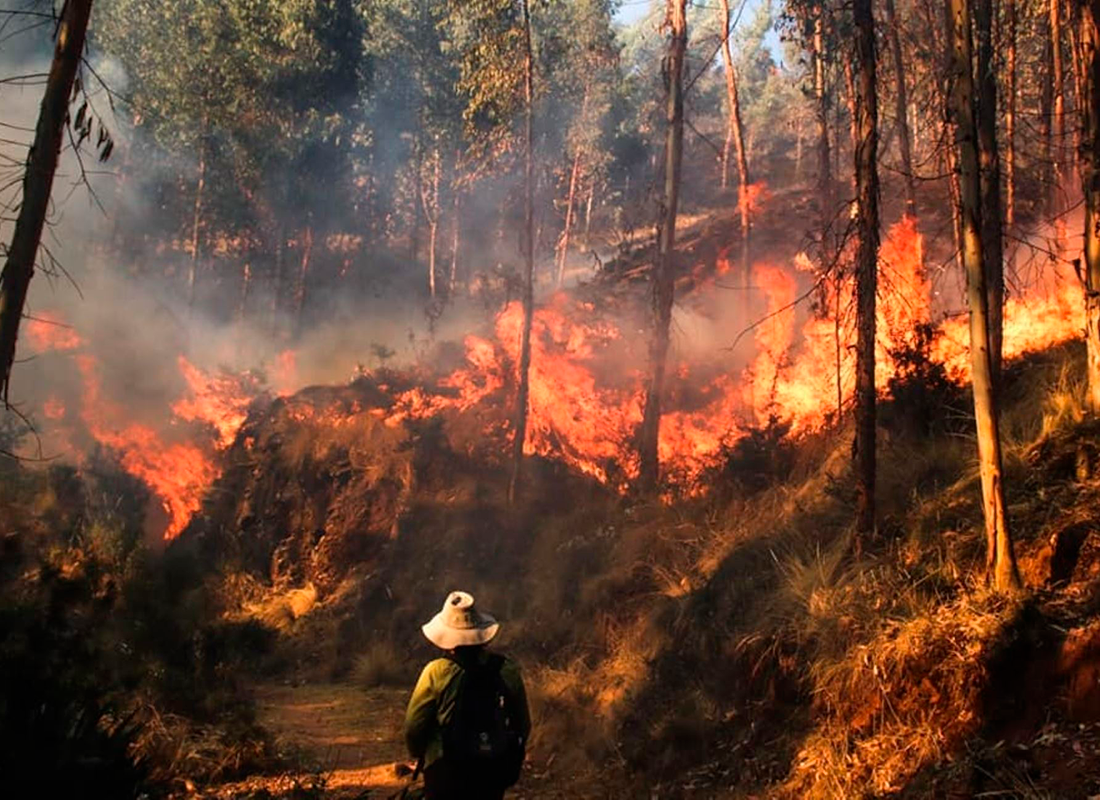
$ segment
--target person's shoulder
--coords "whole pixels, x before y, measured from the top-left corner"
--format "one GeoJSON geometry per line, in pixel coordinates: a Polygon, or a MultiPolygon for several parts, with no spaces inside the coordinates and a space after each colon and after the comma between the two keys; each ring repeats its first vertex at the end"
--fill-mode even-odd
{"type": "Polygon", "coordinates": [[[418,684],[421,685],[437,685],[447,682],[453,672],[456,668],[453,662],[446,658],[440,658],[432,659],[422,668],[418,684]]]}

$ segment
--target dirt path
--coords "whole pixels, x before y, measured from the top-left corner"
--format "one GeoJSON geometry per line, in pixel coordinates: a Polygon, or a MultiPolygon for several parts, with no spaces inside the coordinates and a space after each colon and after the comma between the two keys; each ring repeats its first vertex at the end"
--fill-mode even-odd
{"type": "MultiPolygon", "coordinates": [[[[378,800],[395,795],[408,780],[397,776],[396,766],[409,763],[403,741],[403,718],[408,689],[374,689],[369,691],[347,684],[314,684],[298,686],[270,685],[256,689],[257,721],[274,736],[276,746],[294,768],[282,776],[256,776],[219,787],[211,796],[219,798],[304,797],[332,800],[378,800]]],[[[553,786],[532,770],[509,795],[509,800],[545,800],[578,796],[553,786]]]]}
{"type": "Polygon", "coordinates": [[[271,685],[256,689],[257,721],[270,732],[279,751],[293,767],[287,774],[276,776],[257,776],[220,787],[216,796],[227,798],[290,795],[296,787],[313,788],[312,792],[296,796],[322,797],[326,800],[349,800],[353,798],[387,798],[399,791],[406,781],[396,775],[396,765],[407,763],[402,737],[403,713],[408,690],[382,689],[367,691],[346,684],[314,684],[297,686],[271,685]]]}

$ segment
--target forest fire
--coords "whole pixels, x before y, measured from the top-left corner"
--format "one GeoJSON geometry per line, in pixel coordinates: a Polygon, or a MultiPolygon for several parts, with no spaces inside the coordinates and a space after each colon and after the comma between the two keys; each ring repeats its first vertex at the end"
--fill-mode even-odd
{"type": "MultiPolygon", "coordinates": [[[[230,445],[245,418],[247,406],[259,391],[249,375],[209,375],[180,355],[176,363],[188,390],[166,410],[162,427],[135,422],[131,412],[104,390],[101,365],[88,347],[88,343],[55,312],[43,312],[27,328],[29,337],[40,354],[52,351],[71,357],[81,381],[78,417],[91,441],[115,452],[123,469],[146,484],[162,505],[168,518],[163,537],[169,540],[178,535],[201,506],[203,495],[221,472],[215,455],[230,445]],[[180,422],[197,424],[172,430],[180,422]]],[[[67,418],[68,406],[63,398],[51,393],[41,404],[42,416],[59,425],[67,418]]],[[[86,456],[78,447],[72,453],[79,464],[86,456]]]]}
{"type": "MultiPolygon", "coordinates": [[[[816,267],[802,254],[789,267],[757,262],[750,279],[760,298],[753,335],[755,354],[749,366],[735,373],[717,364],[680,363],[670,378],[658,446],[664,475],[675,493],[691,495],[704,491],[700,476],[720,463],[723,451],[753,426],[781,423],[794,435],[820,429],[851,401],[854,384],[853,285],[850,277],[820,280],[813,314],[799,307],[803,286],[816,267]]],[[[529,419],[524,452],[559,461],[621,492],[639,475],[634,436],[642,417],[645,378],[641,366],[622,356],[623,336],[617,325],[566,293],[558,293],[537,310],[533,321],[529,419]]],[[[98,366],[91,354],[79,352],[74,356],[84,384],[79,417],[95,441],[116,451],[124,469],[147,484],[168,512],[167,540],[179,534],[201,506],[203,495],[220,473],[218,453],[231,446],[260,387],[250,373],[211,375],[179,355],[176,363],[187,389],[167,410],[173,430],[163,432],[132,421],[103,393],[98,366]]],[[[914,222],[906,217],[890,229],[881,246],[876,381],[882,394],[900,368],[899,355],[923,347],[960,384],[969,378],[966,320],[952,317],[934,326],[932,289],[922,270],[923,242],[914,222]],[[918,339],[921,328],[934,331],[927,343],[918,339]]],[[[380,381],[379,388],[393,394],[389,405],[376,411],[388,426],[484,408],[484,442],[499,442],[511,435],[514,380],[522,323],[522,306],[514,301],[497,314],[491,338],[470,334],[465,339],[464,363],[455,371],[433,380],[415,379],[411,387],[397,391],[380,381]]],[[[1073,281],[1059,281],[1053,291],[1044,284],[1006,304],[1005,355],[1009,358],[1077,336],[1081,327],[1082,289],[1073,281]]],[[[41,314],[42,322],[27,327],[37,349],[78,352],[85,341],[56,314],[41,314]]],[[[279,396],[294,392],[295,351],[283,350],[275,361],[273,376],[279,396]]],[[[56,421],[65,417],[65,402],[52,395],[41,408],[45,418],[56,421]]],[[[339,425],[340,420],[322,415],[323,424],[339,425]]],[[[713,291],[714,282],[702,282],[699,291],[713,291]]],[[[482,455],[491,459],[499,449],[489,446],[482,455]]]]}

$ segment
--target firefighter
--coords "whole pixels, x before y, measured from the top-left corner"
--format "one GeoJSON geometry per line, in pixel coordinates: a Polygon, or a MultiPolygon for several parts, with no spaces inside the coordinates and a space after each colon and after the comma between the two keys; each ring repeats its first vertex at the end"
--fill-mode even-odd
{"type": "Polygon", "coordinates": [[[486,648],[499,631],[499,623],[490,615],[477,610],[473,596],[457,590],[448,595],[441,611],[422,627],[423,635],[444,653],[424,667],[409,702],[406,713],[405,736],[409,752],[417,761],[417,772],[423,772],[427,800],[501,800],[506,789],[518,781],[530,730],[530,718],[523,681],[517,663],[486,648]]]}

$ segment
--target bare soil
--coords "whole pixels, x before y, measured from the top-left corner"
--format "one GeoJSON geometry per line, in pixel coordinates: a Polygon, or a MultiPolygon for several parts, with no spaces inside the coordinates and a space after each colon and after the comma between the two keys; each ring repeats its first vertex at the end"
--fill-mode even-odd
{"type": "MultiPolygon", "coordinates": [[[[292,767],[276,775],[258,775],[214,787],[202,797],[229,800],[255,800],[281,797],[338,800],[395,797],[407,783],[414,764],[408,758],[403,739],[403,719],[409,690],[388,688],[363,689],[342,682],[298,685],[265,685],[255,689],[257,720],[274,738],[276,747],[292,767]],[[407,769],[404,777],[399,774],[399,768],[407,769]]],[[[553,787],[529,760],[523,780],[508,794],[509,800],[555,800],[559,798],[596,797],[604,796],[581,787],[553,787]]]]}

